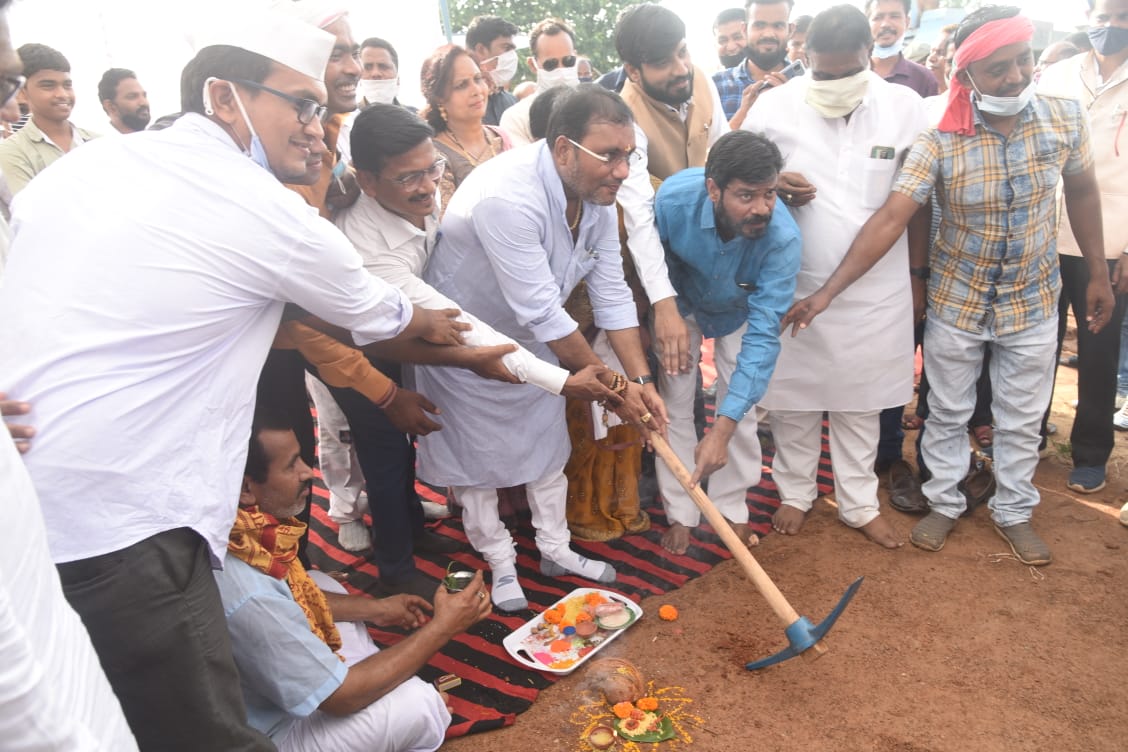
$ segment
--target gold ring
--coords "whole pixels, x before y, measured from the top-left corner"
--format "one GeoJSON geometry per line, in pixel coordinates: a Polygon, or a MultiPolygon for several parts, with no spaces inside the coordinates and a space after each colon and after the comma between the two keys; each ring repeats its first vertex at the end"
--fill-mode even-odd
{"type": "Polygon", "coordinates": [[[478,596],[480,600],[484,600],[486,597],[486,593],[483,591],[478,591],[478,596]]]}
{"type": "Polygon", "coordinates": [[[783,193],[785,201],[790,202],[793,200],[793,194],[791,193],[783,193]]]}
{"type": "Polygon", "coordinates": [[[640,422],[645,424],[652,419],[652,415],[649,411],[640,417],[640,422]]]}

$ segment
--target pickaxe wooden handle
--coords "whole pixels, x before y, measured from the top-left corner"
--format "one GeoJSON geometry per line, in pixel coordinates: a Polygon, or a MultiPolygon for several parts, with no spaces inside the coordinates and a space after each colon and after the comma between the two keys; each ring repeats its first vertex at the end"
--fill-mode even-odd
{"type": "MultiPolygon", "coordinates": [[[[788,628],[801,618],[785,597],[702,489],[691,484],[691,474],[666,441],[655,431],[650,431],[649,439],[655,451],[668,467],[711,525],[780,620],[788,628]]],[[[821,640],[801,654],[809,658],[817,658],[828,650],[821,640]]]]}

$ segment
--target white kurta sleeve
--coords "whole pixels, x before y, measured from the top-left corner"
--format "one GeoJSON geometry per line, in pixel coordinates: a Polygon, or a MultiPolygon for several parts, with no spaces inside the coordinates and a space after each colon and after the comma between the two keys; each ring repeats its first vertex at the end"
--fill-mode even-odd
{"type": "Polygon", "coordinates": [[[654,216],[654,191],[650,176],[646,157],[648,142],[644,132],[635,124],[636,148],[643,157],[630,170],[629,175],[618,191],[618,203],[622,208],[629,250],[650,303],[676,296],[676,292],[670,281],[664,253],[655,225],[654,216]]]}

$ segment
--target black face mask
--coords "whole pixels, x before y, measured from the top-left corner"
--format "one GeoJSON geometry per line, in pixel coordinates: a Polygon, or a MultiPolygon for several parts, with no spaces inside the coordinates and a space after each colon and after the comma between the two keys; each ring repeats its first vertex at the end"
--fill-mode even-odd
{"type": "Polygon", "coordinates": [[[745,61],[747,53],[747,49],[742,49],[740,52],[729,55],[720,55],[719,57],[722,64],[726,69],[736,67],[740,65],[745,61]]]}
{"type": "Polygon", "coordinates": [[[1128,46],[1128,29],[1110,26],[1103,26],[1088,30],[1087,34],[1096,52],[1102,56],[1116,55],[1128,46]]]}
{"type": "Polygon", "coordinates": [[[760,53],[755,47],[751,46],[747,49],[747,58],[762,71],[772,71],[777,67],[786,59],[787,53],[787,49],[786,44],[780,44],[775,52],[769,53],[760,53]]]}

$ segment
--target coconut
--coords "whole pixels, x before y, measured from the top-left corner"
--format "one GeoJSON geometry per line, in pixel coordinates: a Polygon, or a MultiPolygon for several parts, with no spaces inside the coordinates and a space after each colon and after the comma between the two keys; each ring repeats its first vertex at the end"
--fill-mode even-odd
{"type": "Polygon", "coordinates": [[[588,671],[588,681],[590,686],[602,693],[606,701],[611,705],[621,702],[634,702],[645,694],[645,682],[638,668],[628,660],[617,658],[605,658],[592,662],[588,671]]]}

